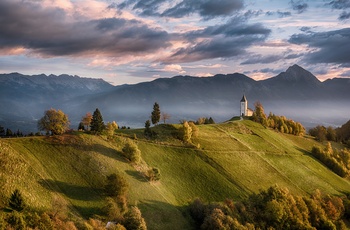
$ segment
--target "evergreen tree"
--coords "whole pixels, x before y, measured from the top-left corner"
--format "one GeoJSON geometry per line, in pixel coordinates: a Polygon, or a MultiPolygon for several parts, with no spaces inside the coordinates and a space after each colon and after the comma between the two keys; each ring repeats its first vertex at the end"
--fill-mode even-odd
{"type": "Polygon", "coordinates": [[[147,120],[145,123],[145,128],[144,132],[145,136],[151,136],[151,132],[150,125],[151,125],[150,120],[147,120]]]}
{"type": "Polygon", "coordinates": [[[153,110],[151,114],[151,118],[152,124],[156,125],[160,120],[161,114],[159,105],[156,101],[153,107],[153,110]]]}
{"type": "Polygon", "coordinates": [[[211,116],[209,119],[209,124],[215,124],[215,122],[211,116]]]}
{"type": "Polygon", "coordinates": [[[93,114],[91,122],[91,131],[95,132],[96,133],[100,133],[104,130],[105,126],[103,120],[103,118],[98,108],[97,107],[93,114]]]}
{"type": "Polygon", "coordinates": [[[5,131],[4,126],[3,128],[0,124],[0,136],[4,136],[5,135],[5,131]]]}
{"type": "Polygon", "coordinates": [[[83,123],[81,122],[80,121],[78,128],[78,130],[83,130],[84,132],[85,128],[85,127],[83,123]]]}
{"type": "Polygon", "coordinates": [[[18,211],[22,211],[25,207],[25,203],[23,198],[22,195],[18,189],[16,189],[12,194],[9,200],[9,205],[11,209],[18,211]]]}
{"type": "Polygon", "coordinates": [[[11,129],[7,128],[6,131],[6,136],[8,137],[13,136],[13,133],[11,129]]]}

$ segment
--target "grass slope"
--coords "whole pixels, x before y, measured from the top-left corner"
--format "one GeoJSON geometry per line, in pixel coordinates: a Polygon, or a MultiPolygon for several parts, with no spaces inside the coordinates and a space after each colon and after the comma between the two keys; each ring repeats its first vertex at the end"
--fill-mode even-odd
{"type": "Polygon", "coordinates": [[[329,170],[308,154],[313,146],[320,144],[308,138],[281,134],[250,121],[233,121],[221,124],[199,126],[199,135],[192,140],[200,148],[190,148],[174,137],[181,125],[161,125],[154,128],[160,135],[153,141],[145,139],[142,130],[119,130],[116,137],[111,140],[102,137],[79,133],[53,137],[34,137],[0,140],[0,185],[2,189],[0,196],[4,207],[6,199],[15,188],[19,188],[29,204],[37,209],[50,209],[53,196],[58,195],[66,199],[72,211],[86,218],[96,214],[100,214],[105,203],[102,189],[106,175],[116,172],[122,173],[130,185],[129,204],[136,204],[140,207],[150,229],[191,229],[191,221],[182,210],[184,205],[193,198],[200,197],[208,201],[221,201],[228,197],[237,200],[276,184],[298,194],[312,193],[317,189],[330,194],[341,194],[350,191],[350,184],[348,180],[341,178],[329,170]],[[136,137],[144,161],[150,166],[160,168],[161,181],[150,183],[123,158],[120,151],[127,139],[136,137]]]}

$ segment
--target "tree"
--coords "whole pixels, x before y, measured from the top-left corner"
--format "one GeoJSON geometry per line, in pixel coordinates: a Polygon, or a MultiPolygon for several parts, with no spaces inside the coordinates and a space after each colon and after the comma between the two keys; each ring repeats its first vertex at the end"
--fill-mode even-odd
{"type": "Polygon", "coordinates": [[[23,196],[22,195],[18,189],[16,189],[11,195],[10,199],[9,200],[9,205],[11,209],[15,210],[20,212],[21,211],[26,207],[23,196]]]}
{"type": "Polygon", "coordinates": [[[161,114],[159,105],[156,101],[153,107],[153,110],[151,114],[151,118],[152,124],[156,125],[160,120],[160,118],[161,114]]]}
{"type": "Polygon", "coordinates": [[[145,128],[144,132],[145,136],[151,136],[152,132],[151,133],[150,124],[151,126],[150,120],[147,120],[145,123],[145,128]]]}
{"type": "Polygon", "coordinates": [[[13,133],[11,129],[7,128],[6,130],[6,134],[4,134],[8,137],[13,136],[13,133]]]}
{"type": "Polygon", "coordinates": [[[183,141],[187,143],[191,143],[192,132],[192,128],[191,127],[187,121],[186,120],[183,124],[183,141]]]}
{"type": "Polygon", "coordinates": [[[52,132],[50,133],[54,135],[59,135],[64,133],[65,132],[69,129],[69,125],[70,123],[68,119],[68,116],[60,110],[56,110],[52,108],[49,110],[45,111],[44,115],[38,122],[38,129],[42,131],[52,132]]]}
{"type": "Polygon", "coordinates": [[[132,206],[125,216],[124,226],[129,230],[147,230],[146,222],[142,216],[140,209],[135,206],[132,206]]]}
{"type": "Polygon", "coordinates": [[[267,126],[267,118],[265,112],[264,114],[264,109],[261,103],[259,101],[255,103],[255,109],[253,113],[252,120],[261,124],[265,126],[267,126]]]}
{"type": "Polygon", "coordinates": [[[209,119],[209,124],[215,124],[215,122],[211,116],[209,119]]]}
{"type": "Polygon", "coordinates": [[[108,195],[112,197],[125,196],[127,192],[128,188],[128,184],[125,178],[118,174],[117,174],[114,173],[107,176],[107,181],[105,187],[105,191],[107,194],[108,195]]]}
{"type": "Polygon", "coordinates": [[[117,131],[118,127],[118,126],[116,122],[114,121],[112,122],[108,122],[106,126],[108,136],[113,136],[116,129],[117,131]]]}
{"type": "Polygon", "coordinates": [[[3,128],[0,124],[0,136],[4,136],[5,135],[5,131],[4,126],[3,128]]]}
{"type": "Polygon", "coordinates": [[[84,131],[85,129],[85,127],[83,123],[81,121],[78,126],[78,130],[84,131]]]}
{"type": "Polygon", "coordinates": [[[170,114],[163,112],[161,114],[161,118],[163,121],[165,125],[167,119],[168,120],[169,120],[171,116],[170,114]]]}
{"type": "Polygon", "coordinates": [[[136,144],[130,141],[131,142],[127,142],[123,148],[122,151],[125,157],[129,159],[132,162],[137,164],[140,163],[141,159],[141,152],[138,148],[136,144]]]}
{"type": "Polygon", "coordinates": [[[100,133],[104,130],[105,126],[103,120],[103,118],[98,108],[97,107],[93,114],[91,122],[91,131],[95,132],[96,133],[100,133]]]}
{"type": "Polygon", "coordinates": [[[92,116],[90,112],[89,112],[83,117],[82,118],[81,123],[85,126],[85,130],[89,130],[91,124],[92,118],[92,116]]]}

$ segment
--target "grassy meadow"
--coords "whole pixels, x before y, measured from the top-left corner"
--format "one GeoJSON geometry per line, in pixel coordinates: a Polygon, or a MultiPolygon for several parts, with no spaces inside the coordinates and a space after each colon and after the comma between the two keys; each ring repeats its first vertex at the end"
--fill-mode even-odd
{"type": "Polygon", "coordinates": [[[159,125],[151,129],[158,133],[158,138],[151,140],[145,139],[142,129],[118,130],[113,138],[91,135],[80,132],[50,137],[30,137],[11,139],[0,139],[0,195],[2,208],[6,206],[6,200],[17,187],[23,194],[28,205],[38,210],[51,210],[54,196],[60,196],[64,199],[73,214],[86,219],[95,215],[102,215],[106,197],[102,189],[107,175],[117,172],[123,175],[129,183],[129,204],[137,205],[141,210],[149,229],[193,229],[192,221],[184,207],[194,198],[199,197],[207,201],[222,201],[227,198],[239,200],[276,184],[280,187],[287,188],[294,194],[311,194],[317,189],[327,194],[339,195],[350,192],[350,180],[339,177],[310,155],[311,148],[321,144],[308,137],[300,137],[279,133],[248,120],[209,125],[199,125],[198,136],[192,138],[194,146],[186,145],[176,137],[181,125],[159,125]],[[160,168],[161,176],[160,181],[150,182],[138,171],[139,167],[131,164],[123,157],[121,150],[128,139],[133,140],[141,151],[144,165],[160,168]]]}

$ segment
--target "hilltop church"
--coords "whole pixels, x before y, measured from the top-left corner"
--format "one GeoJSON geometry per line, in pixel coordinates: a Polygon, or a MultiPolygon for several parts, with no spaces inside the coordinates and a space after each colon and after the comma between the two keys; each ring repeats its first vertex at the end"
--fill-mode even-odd
{"type": "Polygon", "coordinates": [[[249,108],[248,107],[248,102],[244,93],[243,96],[240,102],[240,115],[241,117],[248,116],[252,116],[253,114],[253,110],[249,108]]]}

